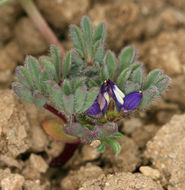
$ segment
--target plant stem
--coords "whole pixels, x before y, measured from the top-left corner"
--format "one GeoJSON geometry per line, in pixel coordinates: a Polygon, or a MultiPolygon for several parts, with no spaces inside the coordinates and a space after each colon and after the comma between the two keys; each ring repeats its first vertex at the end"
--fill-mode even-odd
{"type": "Polygon", "coordinates": [[[67,164],[68,159],[69,161],[70,159],[71,158],[78,147],[80,143],[72,144],[70,144],[66,143],[64,149],[61,153],[60,155],[53,159],[50,163],[50,167],[58,167],[63,166],[66,162],[67,164]]]}
{"type": "Polygon", "coordinates": [[[61,113],[56,109],[50,105],[49,104],[45,104],[44,107],[46,109],[52,113],[57,116],[61,119],[62,119],[64,123],[67,123],[67,119],[66,119],[65,115],[64,115],[61,113]]]}
{"type": "Polygon", "coordinates": [[[32,0],[19,0],[19,1],[21,5],[28,15],[32,20],[36,27],[41,33],[48,43],[49,44],[53,44],[57,46],[60,52],[61,58],[64,56],[65,52],[64,48],[62,46],[56,36],[52,30],[46,22],[42,15],[41,15],[39,11],[32,0]]]}

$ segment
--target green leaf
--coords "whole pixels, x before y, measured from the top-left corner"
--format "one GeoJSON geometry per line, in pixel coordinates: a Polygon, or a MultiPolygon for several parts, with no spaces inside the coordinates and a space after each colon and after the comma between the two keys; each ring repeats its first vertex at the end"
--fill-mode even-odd
{"type": "Polygon", "coordinates": [[[124,88],[124,92],[126,95],[130,93],[135,91],[139,91],[140,89],[140,85],[138,83],[134,83],[134,82],[128,80],[125,85],[124,88]]]}
{"type": "Polygon", "coordinates": [[[92,57],[92,44],[93,46],[92,39],[92,26],[90,21],[88,17],[86,16],[85,15],[82,19],[82,22],[81,23],[84,35],[86,45],[87,51],[87,61],[91,61],[92,57]]]}
{"type": "MultiPolygon", "coordinates": [[[[26,74],[28,74],[30,76],[27,70],[22,66],[17,66],[16,69],[16,75],[20,83],[25,87],[29,89],[33,89],[29,82],[28,81],[24,74],[25,73],[24,70],[26,70],[26,74]],[[22,71],[23,69],[23,73],[22,71]]],[[[30,77],[31,83],[32,84],[33,84],[31,79],[30,77]]]]}
{"type": "Polygon", "coordinates": [[[64,94],[62,90],[58,85],[55,85],[50,88],[52,88],[50,92],[50,98],[53,103],[55,106],[55,107],[59,109],[59,111],[65,111],[64,103],[64,99],[63,98],[64,94]]]}
{"type": "Polygon", "coordinates": [[[27,102],[32,103],[33,103],[33,99],[32,92],[28,89],[24,87],[21,83],[17,82],[13,82],[12,84],[12,88],[17,95],[22,99],[27,102]]]}
{"type": "Polygon", "coordinates": [[[76,78],[71,80],[70,82],[71,88],[73,92],[74,93],[78,87],[82,86],[85,80],[85,78],[84,77],[78,78],[79,77],[76,78]]]}
{"type": "Polygon", "coordinates": [[[140,88],[141,88],[143,80],[143,71],[141,67],[139,67],[133,72],[133,76],[132,79],[133,77],[133,82],[139,84],[140,88]]]}
{"type": "Polygon", "coordinates": [[[100,73],[99,71],[100,77],[101,82],[104,82],[105,80],[103,68],[100,68],[100,73]]]}
{"type": "Polygon", "coordinates": [[[75,48],[80,49],[83,53],[83,57],[84,55],[84,48],[85,50],[84,46],[84,42],[82,33],[80,29],[75,25],[71,25],[70,28],[70,35],[75,48]]]}
{"type": "Polygon", "coordinates": [[[130,46],[129,46],[125,48],[121,51],[121,52],[119,56],[119,73],[120,73],[125,69],[131,65],[129,64],[132,64],[136,58],[136,52],[135,48],[134,48],[130,46]]]}
{"type": "Polygon", "coordinates": [[[95,54],[94,58],[96,62],[101,63],[102,63],[104,56],[104,44],[102,43],[100,43],[100,45],[97,49],[95,53],[95,54]]]}
{"type": "Polygon", "coordinates": [[[160,78],[155,85],[156,85],[157,88],[160,94],[166,89],[170,81],[170,78],[167,76],[164,76],[160,77],[160,78]]]}
{"type": "Polygon", "coordinates": [[[93,87],[97,87],[98,85],[95,81],[89,78],[88,77],[87,82],[90,88],[93,87]]]}
{"type": "Polygon", "coordinates": [[[28,82],[32,89],[33,90],[34,89],[34,85],[32,79],[32,78],[28,70],[24,67],[19,67],[22,73],[28,82]]]}
{"type": "Polygon", "coordinates": [[[104,143],[102,141],[101,144],[97,147],[97,151],[101,153],[103,153],[105,151],[106,147],[104,143]]]}
{"type": "Polygon", "coordinates": [[[63,65],[62,69],[63,79],[66,77],[70,69],[71,63],[71,51],[67,52],[67,53],[63,61],[63,65]]]}
{"type": "Polygon", "coordinates": [[[50,53],[52,62],[54,65],[56,70],[58,81],[60,80],[61,74],[61,62],[60,53],[58,49],[55,45],[51,45],[50,48],[50,53]]]}
{"type": "Polygon", "coordinates": [[[116,141],[110,138],[105,138],[104,141],[118,154],[119,154],[121,150],[121,148],[120,144],[116,141]]]}
{"type": "Polygon", "coordinates": [[[44,56],[42,57],[40,57],[40,61],[43,65],[46,70],[47,70],[54,80],[58,82],[58,78],[54,64],[52,64],[50,60],[44,56]]]}
{"type": "Polygon", "coordinates": [[[93,36],[93,39],[94,43],[99,40],[103,40],[104,42],[106,34],[105,31],[106,33],[105,28],[105,23],[100,23],[95,29],[93,36]]]}
{"type": "Polygon", "coordinates": [[[37,60],[35,60],[37,59],[31,56],[27,56],[26,59],[26,66],[29,71],[32,78],[32,80],[34,83],[34,84],[39,91],[40,93],[41,91],[41,87],[39,77],[41,71],[40,70],[40,66],[37,60]]]}
{"type": "Polygon", "coordinates": [[[99,89],[97,88],[93,88],[87,92],[87,94],[84,106],[83,107],[82,112],[85,112],[94,102],[99,92],[99,89]]]}
{"type": "Polygon", "coordinates": [[[34,100],[34,104],[38,107],[40,108],[44,106],[47,101],[47,98],[38,92],[36,90],[33,95],[34,100]]]}
{"type": "Polygon", "coordinates": [[[72,90],[71,89],[69,80],[65,79],[63,82],[63,85],[62,85],[64,93],[68,96],[72,93],[72,90]]]}
{"type": "Polygon", "coordinates": [[[123,87],[123,79],[128,78],[130,76],[131,72],[129,69],[130,68],[127,68],[123,70],[120,74],[117,80],[117,84],[120,89],[123,89],[124,85],[123,87]]]}
{"type": "Polygon", "coordinates": [[[48,93],[48,89],[46,83],[44,82],[51,80],[52,80],[52,76],[47,72],[49,71],[44,70],[46,71],[41,71],[40,76],[40,80],[42,88],[44,94],[47,94],[48,93]]]}
{"type": "Polygon", "coordinates": [[[156,80],[160,78],[159,77],[162,73],[162,71],[158,69],[156,69],[152,71],[148,74],[146,82],[143,89],[145,90],[149,88],[153,83],[155,83],[156,80]]]}
{"type": "Polygon", "coordinates": [[[75,51],[74,49],[72,52],[72,62],[73,60],[74,64],[83,65],[84,61],[82,59],[75,51]]]}
{"type": "Polygon", "coordinates": [[[110,51],[108,51],[105,57],[104,66],[104,71],[106,78],[112,80],[113,82],[114,78],[114,77],[116,69],[116,59],[114,54],[110,51]]]}
{"type": "Polygon", "coordinates": [[[139,108],[143,108],[145,107],[153,101],[159,94],[159,92],[156,86],[150,86],[150,88],[147,88],[149,89],[143,91],[143,96],[141,101],[139,105],[139,108]]]}
{"type": "Polygon", "coordinates": [[[76,113],[80,113],[83,107],[85,101],[86,95],[86,90],[88,89],[84,88],[79,88],[75,91],[74,98],[74,108],[76,113]]]}
{"type": "Polygon", "coordinates": [[[66,113],[71,115],[72,114],[73,114],[75,110],[74,109],[74,105],[75,107],[74,102],[74,95],[70,94],[72,95],[66,96],[64,93],[63,98],[65,110],[66,113]]]}
{"type": "Polygon", "coordinates": [[[117,132],[113,134],[112,137],[115,138],[123,138],[123,134],[119,132],[117,132]]]}

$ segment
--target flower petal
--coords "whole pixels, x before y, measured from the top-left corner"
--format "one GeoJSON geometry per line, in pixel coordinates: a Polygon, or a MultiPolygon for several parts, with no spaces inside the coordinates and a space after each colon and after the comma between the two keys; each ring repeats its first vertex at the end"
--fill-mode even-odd
{"type": "Polygon", "coordinates": [[[131,93],[126,96],[125,95],[123,107],[125,109],[123,110],[130,111],[136,108],[139,104],[142,98],[142,92],[133,92],[131,93]]]}
{"type": "Polygon", "coordinates": [[[108,82],[110,85],[112,89],[113,93],[113,97],[115,100],[117,104],[119,109],[121,109],[122,105],[123,107],[124,100],[123,100],[125,96],[125,94],[119,89],[117,85],[116,85],[110,80],[108,80],[108,82]]]}
{"type": "Polygon", "coordinates": [[[97,101],[96,99],[95,101],[91,107],[87,110],[87,113],[94,116],[99,115],[101,113],[100,106],[97,101]]]}

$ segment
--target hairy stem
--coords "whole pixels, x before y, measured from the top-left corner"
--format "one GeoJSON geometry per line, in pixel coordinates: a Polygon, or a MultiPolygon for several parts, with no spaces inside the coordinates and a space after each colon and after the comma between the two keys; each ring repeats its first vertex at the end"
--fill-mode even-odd
{"type": "Polygon", "coordinates": [[[32,20],[36,27],[41,33],[48,43],[49,44],[53,44],[57,46],[60,52],[61,55],[61,59],[64,56],[65,52],[64,48],[62,46],[54,33],[46,22],[44,18],[42,16],[32,0],[19,0],[20,3],[23,8],[32,20]]]}
{"type": "Polygon", "coordinates": [[[64,115],[61,113],[56,109],[50,105],[49,104],[45,104],[44,107],[44,108],[52,113],[58,117],[63,120],[64,123],[67,123],[67,119],[66,119],[65,115],[64,115]]]}

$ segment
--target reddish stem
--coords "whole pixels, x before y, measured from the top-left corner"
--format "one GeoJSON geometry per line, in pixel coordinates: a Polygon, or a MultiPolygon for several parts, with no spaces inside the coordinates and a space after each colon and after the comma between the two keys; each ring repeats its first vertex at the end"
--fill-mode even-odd
{"type": "Polygon", "coordinates": [[[78,147],[80,143],[72,144],[70,144],[66,143],[64,149],[59,156],[58,156],[51,161],[50,166],[51,167],[58,167],[63,166],[66,162],[67,164],[68,159],[69,161],[70,159],[71,158],[78,147]]]}
{"type": "Polygon", "coordinates": [[[56,109],[50,105],[49,104],[45,104],[44,107],[46,109],[52,113],[57,116],[61,119],[62,119],[64,123],[67,123],[67,119],[66,119],[65,115],[64,115],[61,113],[56,109]]]}

